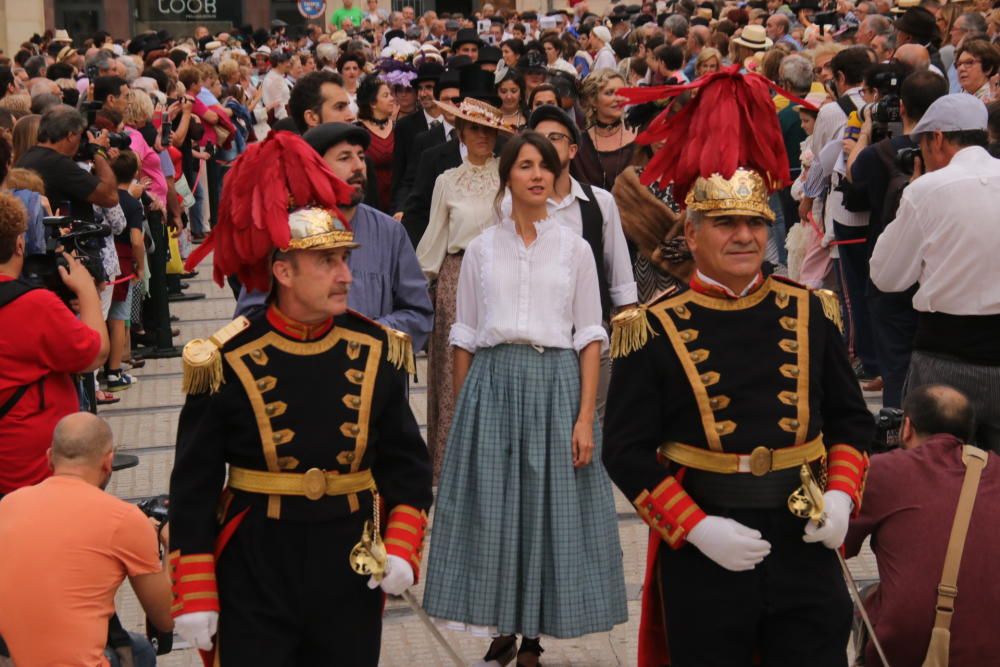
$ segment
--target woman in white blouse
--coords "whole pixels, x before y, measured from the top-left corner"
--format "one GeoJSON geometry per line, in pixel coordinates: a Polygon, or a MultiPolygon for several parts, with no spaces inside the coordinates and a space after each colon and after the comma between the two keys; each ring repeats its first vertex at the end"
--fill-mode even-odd
{"type": "Polygon", "coordinates": [[[455,318],[455,302],[458,277],[464,252],[469,242],[493,223],[492,201],[499,185],[498,162],[493,153],[499,131],[512,132],[502,121],[502,114],[499,109],[475,99],[464,99],[459,106],[437,102],[446,112],[455,116],[455,127],[464,149],[463,165],[443,172],[436,180],[429,213],[428,226],[416,249],[417,258],[432,288],[435,314],[434,326],[428,346],[427,441],[434,469],[434,481],[439,479],[445,446],[454,410],[452,358],[448,342],[449,333],[455,318]]]}
{"type": "Polygon", "coordinates": [[[546,204],[561,164],[553,146],[540,133],[527,132],[508,141],[500,158],[497,202],[508,188],[512,200],[511,213],[468,244],[459,280],[456,320],[449,335],[455,356],[455,385],[459,392],[456,412],[447,446],[437,500],[424,600],[425,609],[448,627],[494,637],[483,661],[506,665],[516,654],[519,666],[538,665],[541,633],[561,638],[606,631],[628,619],[612,486],[600,461],[600,432],[595,410],[600,351],[608,342],[602,321],[595,260],[588,244],[571,230],[547,218],[546,204]]]}

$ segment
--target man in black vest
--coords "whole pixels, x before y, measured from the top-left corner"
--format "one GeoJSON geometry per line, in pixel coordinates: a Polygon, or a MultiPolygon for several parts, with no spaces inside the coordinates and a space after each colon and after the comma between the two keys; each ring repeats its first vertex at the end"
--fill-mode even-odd
{"type": "MultiPolygon", "coordinates": [[[[545,105],[534,110],[528,121],[528,128],[539,132],[550,140],[560,157],[562,169],[554,184],[555,196],[549,203],[550,216],[566,226],[580,233],[591,246],[597,266],[604,322],[609,322],[613,311],[637,303],[637,290],[630,258],[617,207],[612,195],[605,190],[578,181],[571,176],[569,167],[579,145],[580,134],[577,126],[563,110],[551,105],[545,105]]],[[[601,372],[597,402],[597,410],[602,421],[610,376],[610,360],[606,353],[602,357],[601,372]]]]}
{"type": "Polygon", "coordinates": [[[417,76],[411,83],[417,93],[420,110],[402,118],[396,123],[393,163],[392,201],[396,219],[401,220],[406,195],[409,190],[403,187],[408,165],[419,157],[413,151],[416,138],[431,128],[432,124],[441,122],[442,112],[435,102],[435,90],[445,68],[441,64],[430,61],[421,64],[417,71],[417,76]]]}

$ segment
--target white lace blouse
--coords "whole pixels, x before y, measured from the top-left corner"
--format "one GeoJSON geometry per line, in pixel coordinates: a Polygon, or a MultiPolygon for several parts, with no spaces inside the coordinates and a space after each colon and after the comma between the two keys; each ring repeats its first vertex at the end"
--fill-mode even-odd
{"type": "Polygon", "coordinates": [[[436,277],[447,254],[453,254],[465,250],[471,240],[495,221],[494,202],[499,186],[498,159],[492,156],[481,166],[474,165],[467,161],[457,167],[445,171],[436,179],[429,212],[428,226],[416,249],[418,261],[426,277],[431,281],[436,277]]]}
{"type": "Polygon", "coordinates": [[[602,348],[607,346],[608,338],[603,326],[596,265],[590,246],[578,234],[550,219],[536,223],[537,237],[527,248],[516,232],[513,221],[506,217],[502,222],[489,228],[469,243],[463,261],[458,284],[456,321],[450,332],[449,343],[473,353],[478,349],[506,343],[516,343],[580,351],[591,342],[600,341],[602,348]]]}

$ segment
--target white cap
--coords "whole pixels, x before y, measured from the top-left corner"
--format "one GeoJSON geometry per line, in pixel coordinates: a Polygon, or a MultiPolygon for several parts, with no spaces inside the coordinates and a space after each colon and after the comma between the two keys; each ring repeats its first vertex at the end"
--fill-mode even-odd
{"type": "Polygon", "coordinates": [[[988,112],[985,104],[976,97],[967,93],[958,93],[943,96],[933,102],[917,124],[910,132],[910,136],[914,136],[935,131],[950,132],[980,130],[986,131],[988,120],[988,112]]]}
{"type": "Polygon", "coordinates": [[[266,45],[261,45],[263,46],[258,47],[254,53],[255,54],[271,55],[271,49],[266,45]]]}
{"type": "Polygon", "coordinates": [[[591,32],[599,39],[605,44],[609,44],[612,40],[610,32],[606,26],[599,25],[592,28],[591,32]]]}

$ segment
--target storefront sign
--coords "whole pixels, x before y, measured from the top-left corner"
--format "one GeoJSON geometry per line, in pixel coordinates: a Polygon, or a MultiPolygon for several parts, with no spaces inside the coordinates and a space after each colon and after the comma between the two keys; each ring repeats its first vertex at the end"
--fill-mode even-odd
{"type": "Polygon", "coordinates": [[[139,0],[137,3],[139,11],[139,19],[143,21],[225,21],[238,20],[241,13],[241,0],[139,0]]]}
{"type": "Polygon", "coordinates": [[[314,19],[321,18],[326,13],[326,4],[325,0],[298,0],[297,5],[299,13],[304,17],[308,19],[314,19]]]}

